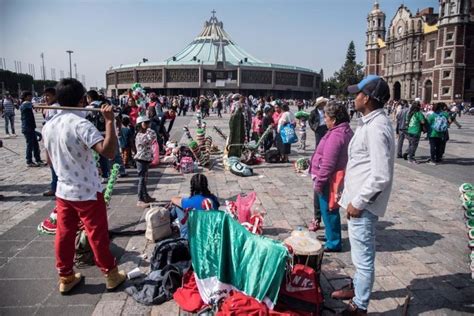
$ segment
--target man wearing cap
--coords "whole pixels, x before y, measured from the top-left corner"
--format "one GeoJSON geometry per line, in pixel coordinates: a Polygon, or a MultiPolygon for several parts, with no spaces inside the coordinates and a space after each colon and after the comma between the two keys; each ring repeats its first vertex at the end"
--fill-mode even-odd
{"type": "Polygon", "coordinates": [[[383,79],[374,75],[369,75],[356,85],[348,86],[348,91],[355,94],[355,109],[363,115],[358,121],[358,127],[349,145],[348,153],[349,159],[346,169],[344,188],[339,204],[347,211],[348,231],[351,248],[351,258],[356,269],[353,281],[353,289],[336,291],[331,295],[335,298],[353,298],[342,315],[366,315],[374,281],[375,271],[375,226],[379,217],[383,216],[386,210],[392,186],[393,176],[395,147],[394,132],[389,118],[384,111],[383,107],[390,97],[389,87],[383,79]]]}
{"type": "Polygon", "coordinates": [[[325,123],[324,116],[324,107],[329,100],[321,96],[317,98],[315,104],[315,108],[310,112],[310,116],[308,122],[311,129],[315,132],[316,143],[315,148],[317,147],[320,141],[327,131],[327,127],[325,123]]]}

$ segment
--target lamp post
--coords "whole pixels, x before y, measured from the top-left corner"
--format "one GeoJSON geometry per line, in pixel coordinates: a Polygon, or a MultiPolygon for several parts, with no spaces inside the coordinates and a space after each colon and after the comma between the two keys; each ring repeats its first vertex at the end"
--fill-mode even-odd
{"type": "Polygon", "coordinates": [[[69,54],[69,65],[70,70],[69,74],[70,74],[69,78],[73,78],[72,75],[72,66],[71,59],[71,55],[73,52],[72,50],[68,50],[65,52],[69,54]]]}

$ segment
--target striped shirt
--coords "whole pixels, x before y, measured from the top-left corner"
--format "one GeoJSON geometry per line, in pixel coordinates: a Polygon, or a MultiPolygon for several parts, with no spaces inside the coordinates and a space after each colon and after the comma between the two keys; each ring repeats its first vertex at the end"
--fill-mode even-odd
{"type": "Polygon", "coordinates": [[[7,114],[15,114],[15,108],[13,103],[11,99],[4,98],[2,102],[3,108],[4,113],[7,114]]]}

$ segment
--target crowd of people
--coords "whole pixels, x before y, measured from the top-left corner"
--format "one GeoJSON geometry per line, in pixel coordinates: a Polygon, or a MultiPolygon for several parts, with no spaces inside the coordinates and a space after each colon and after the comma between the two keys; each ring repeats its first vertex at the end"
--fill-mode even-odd
{"type": "MultiPolygon", "coordinates": [[[[239,94],[193,98],[184,96],[161,96],[149,92],[144,106],[130,95],[115,99],[108,99],[93,90],[87,91],[76,79],[62,79],[55,88],[45,89],[43,96],[46,103],[53,106],[70,106],[86,109],[74,111],[51,109],[43,110],[43,133],[37,132],[31,91],[23,92],[19,106],[23,132],[26,142],[26,163],[28,167],[49,166],[51,170],[51,188],[43,195],[56,197],[58,220],[55,246],[57,263],[60,279],[59,291],[66,294],[81,280],[81,274],[73,272],[74,240],[79,220],[84,224],[97,264],[105,276],[108,289],[114,289],[125,280],[125,271],[118,271],[116,262],[108,249],[108,226],[102,186],[110,175],[112,163],[120,165],[120,176],[127,176],[127,168],[136,167],[139,180],[137,188],[137,207],[147,207],[155,200],[147,192],[146,185],[148,170],[157,150],[164,150],[176,117],[193,110],[201,118],[211,115],[221,118],[223,113],[242,113],[243,142],[258,142],[267,130],[272,129],[262,141],[260,151],[262,155],[276,146],[281,164],[289,162],[292,142],[288,142],[287,127],[299,135],[299,150],[306,151],[306,126],[310,127],[315,136],[314,152],[311,158],[309,172],[313,181],[314,217],[308,228],[312,231],[320,230],[324,222],[325,252],[338,252],[342,250],[342,241],[340,207],[346,211],[352,260],[356,269],[351,286],[331,293],[335,299],[351,299],[344,314],[352,315],[366,314],[374,281],[375,269],[375,224],[385,213],[391,191],[395,156],[416,163],[415,154],[422,133],[426,133],[430,146],[431,165],[442,161],[449,135],[448,128],[462,111],[453,110],[443,103],[437,103],[428,109],[417,100],[411,103],[404,100],[396,103],[387,102],[390,97],[388,85],[381,77],[369,76],[358,84],[347,88],[356,98],[345,103],[320,97],[315,100],[291,100],[247,97],[239,94]],[[43,139],[48,164],[41,159],[39,143],[43,139]],[[357,114],[357,129],[353,132],[350,122],[357,114]],[[289,105],[297,106],[298,112],[292,113],[289,105]],[[408,147],[404,152],[403,142],[408,139],[408,147]],[[101,110],[88,112],[88,108],[101,110]],[[395,132],[399,143],[395,144],[395,132]],[[99,155],[94,158],[93,151],[99,155]]],[[[199,209],[207,199],[210,209],[219,207],[218,199],[209,191],[207,179],[202,173],[192,176],[190,197],[173,197],[172,217],[182,220],[185,215],[183,209],[199,209]]],[[[2,110],[5,117],[7,135],[14,134],[15,101],[7,94],[2,103],[2,110]]],[[[180,234],[185,237],[187,233],[185,225],[180,234]]]]}

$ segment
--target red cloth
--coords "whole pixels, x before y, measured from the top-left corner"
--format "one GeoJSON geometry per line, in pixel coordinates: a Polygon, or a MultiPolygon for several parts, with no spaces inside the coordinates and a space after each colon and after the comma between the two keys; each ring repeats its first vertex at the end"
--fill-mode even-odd
{"type": "Polygon", "coordinates": [[[82,221],[91,247],[94,254],[96,265],[105,273],[116,267],[116,261],[109,249],[110,244],[107,218],[106,205],[102,193],[97,193],[97,201],[69,201],[56,197],[57,221],[55,244],[56,266],[60,276],[67,276],[73,274],[73,264],[75,252],[75,240],[79,222],[82,221]]]}
{"type": "Polygon", "coordinates": [[[246,195],[247,196],[238,195],[237,197],[236,204],[238,212],[238,219],[240,223],[246,222],[250,222],[251,212],[251,208],[253,205],[256,199],[256,194],[255,192],[251,192],[246,195]]]}
{"type": "Polygon", "coordinates": [[[229,295],[223,302],[219,310],[216,314],[216,316],[282,316],[287,316],[298,315],[298,313],[283,311],[282,312],[271,310],[263,303],[258,301],[254,298],[246,295],[241,292],[237,291],[231,291],[229,295]]]}
{"type": "Polygon", "coordinates": [[[205,305],[199,293],[196,282],[194,272],[190,269],[183,277],[183,286],[176,291],[173,295],[175,302],[179,305],[182,310],[189,312],[194,313],[202,309],[205,305]]]}
{"type": "Polygon", "coordinates": [[[129,115],[131,124],[134,128],[136,126],[136,122],[140,112],[140,109],[136,106],[132,106],[130,110],[130,111],[129,115]]]}

